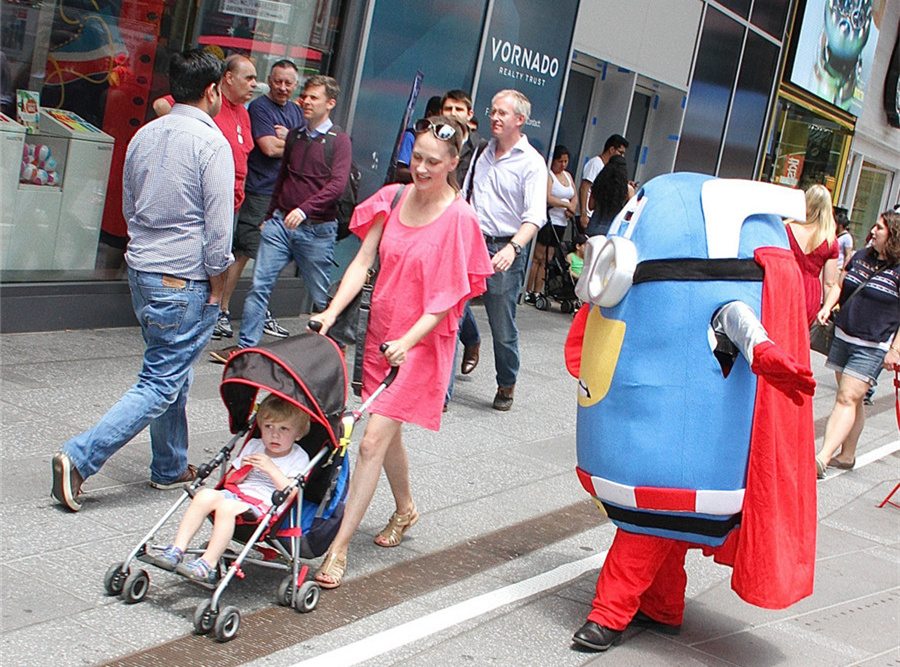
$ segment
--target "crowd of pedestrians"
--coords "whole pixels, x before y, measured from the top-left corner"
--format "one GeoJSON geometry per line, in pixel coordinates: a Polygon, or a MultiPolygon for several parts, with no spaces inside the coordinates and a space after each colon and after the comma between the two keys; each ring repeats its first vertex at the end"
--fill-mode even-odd
{"type": "MultiPolygon", "coordinates": [[[[489,140],[475,131],[471,96],[459,89],[431,100],[426,114],[402,138],[394,180],[357,206],[349,227],[362,241],[333,298],[327,295],[337,233],[337,204],[347,187],[352,161],[351,138],[330,118],[341,97],[336,80],[319,74],[305,80],[297,103],[291,99],[301,83],[296,66],[289,60],[276,61],[267,77],[268,92],[251,102],[258,74],[251,59],[236,54],[223,61],[206,51],[194,50],[171,59],[170,94],[153,105],[160,117],[138,131],[128,148],[123,177],[123,207],[130,238],[126,255],[133,303],[146,345],[138,381],[93,428],[69,440],[52,459],[52,497],[73,512],[82,508],[82,484],[118,450],[149,425],[151,436],[150,484],[157,489],[177,488],[193,482],[197,471],[187,463],[188,429],[185,408],[194,365],[211,338],[234,338],[229,302],[248,260],[255,259],[251,286],[244,303],[237,344],[209,353],[223,364],[239,349],[257,346],[263,334],[289,335],[269,314],[269,298],[283,269],[293,260],[305,284],[323,335],[360,291],[373,264],[380,265],[363,359],[363,398],[371,394],[391,365],[404,370],[372,406],[352,476],[342,525],[315,578],[326,589],[342,585],[350,542],[371,501],[383,469],[397,508],[374,542],[383,547],[396,547],[418,518],[401,427],[407,422],[438,431],[452,394],[459,340],[463,347],[460,371],[468,375],[478,366],[481,338],[469,301],[481,298],[491,335],[496,385],[492,409],[510,411],[521,365],[516,314],[523,285],[527,304],[544,289],[544,271],[565,236],[573,241],[563,254],[573,280],[581,273],[588,237],[606,234],[614,217],[635,193],[625,157],[628,139],[615,133],[583,167],[580,183],[569,171],[569,150],[557,145],[549,168],[524,131],[532,110],[529,100],[519,90],[501,90],[491,98],[489,140]],[[534,246],[532,273],[526,278],[532,242],[534,246]]],[[[826,365],[835,371],[839,391],[815,465],[820,478],[828,466],[851,469],[865,418],[863,399],[882,371],[900,363],[900,213],[887,212],[878,217],[869,246],[853,253],[845,227],[836,230],[829,190],[819,185],[808,189],[806,221],[786,221],[786,235],[802,272],[808,319],[824,324],[837,306],[836,335],[826,365]]],[[[197,496],[196,520],[181,531],[167,557],[175,569],[198,524],[211,511],[233,515],[241,505],[197,496]]],[[[221,545],[217,542],[203,562],[180,566],[195,578],[210,578],[221,545]]],[[[266,471],[276,483],[284,476],[270,467],[266,471]]],[[[683,550],[670,556],[683,562],[683,550]]]]}

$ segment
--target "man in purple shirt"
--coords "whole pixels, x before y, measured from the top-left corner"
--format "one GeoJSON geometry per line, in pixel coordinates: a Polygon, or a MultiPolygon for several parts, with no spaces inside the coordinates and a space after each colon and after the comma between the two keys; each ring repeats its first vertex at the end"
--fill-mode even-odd
{"type": "Polygon", "coordinates": [[[349,136],[337,128],[330,119],[330,114],[337,102],[340,87],[332,77],[317,74],[306,81],[301,100],[307,128],[292,130],[285,141],[284,153],[275,183],[267,219],[263,225],[251,289],[246,298],[238,345],[211,352],[212,359],[224,363],[235,350],[257,345],[261,336],[270,293],[282,269],[293,259],[297,266],[317,310],[324,310],[328,303],[327,292],[337,231],[337,202],[344,191],[351,167],[352,150],[349,136]]]}

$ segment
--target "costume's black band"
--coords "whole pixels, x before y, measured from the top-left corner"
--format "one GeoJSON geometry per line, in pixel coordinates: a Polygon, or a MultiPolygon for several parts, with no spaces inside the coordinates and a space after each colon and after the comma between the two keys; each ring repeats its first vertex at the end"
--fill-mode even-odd
{"type": "Polygon", "coordinates": [[[649,260],[638,263],[633,278],[633,284],[656,281],[719,281],[723,280],[740,281],[763,281],[763,268],[751,259],[666,259],[664,260],[649,260]]]}
{"type": "Polygon", "coordinates": [[[680,516],[668,514],[659,514],[633,510],[603,502],[604,508],[611,519],[642,527],[659,529],[682,533],[704,535],[711,537],[724,537],[741,522],[741,513],[736,514],[725,520],[717,520],[700,518],[693,516],[680,516]]]}

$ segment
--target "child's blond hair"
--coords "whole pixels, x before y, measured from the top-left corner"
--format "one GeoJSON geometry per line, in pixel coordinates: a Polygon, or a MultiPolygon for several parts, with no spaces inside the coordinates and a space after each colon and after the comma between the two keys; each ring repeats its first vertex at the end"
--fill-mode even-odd
{"type": "Polygon", "coordinates": [[[269,394],[259,405],[256,419],[258,423],[275,421],[276,422],[291,422],[296,425],[301,437],[309,432],[310,426],[310,419],[308,414],[290,402],[274,394],[269,394]]]}

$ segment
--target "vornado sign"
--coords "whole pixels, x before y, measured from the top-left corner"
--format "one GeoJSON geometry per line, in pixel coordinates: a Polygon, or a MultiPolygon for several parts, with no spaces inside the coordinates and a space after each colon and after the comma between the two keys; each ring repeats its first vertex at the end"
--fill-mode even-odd
{"type": "Polygon", "coordinates": [[[550,143],[560,105],[562,89],[567,69],[579,0],[554,0],[550,2],[536,2],[532,0],[492,0],[490,14],[486,19],[487,32],[484,36],[474,100],[479,121],[485,129],[490,126],[490,107],[493,96],[502,89],[516,89],[525,95],[531,103],[531,113],[527,123],[527,139],[541,153],[548,157],[552,150],[550,143]]]}
{"type": "Polygon", "coordinates": [[[501,71],[504,75],[520,79],[524,78],[534,85],[544,85],[545,81],[542,76],[556,77],[559,72],[559,59],[509,41],[491,37],[492,61],[498,61],[521,69],[517,71],[507,69],[508,73],[501,71]]]}

